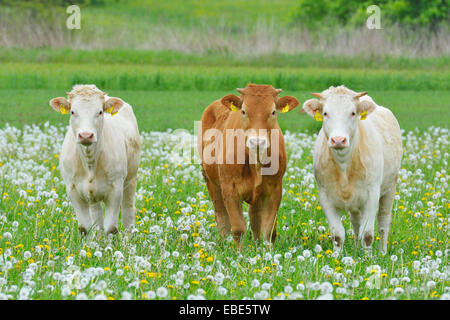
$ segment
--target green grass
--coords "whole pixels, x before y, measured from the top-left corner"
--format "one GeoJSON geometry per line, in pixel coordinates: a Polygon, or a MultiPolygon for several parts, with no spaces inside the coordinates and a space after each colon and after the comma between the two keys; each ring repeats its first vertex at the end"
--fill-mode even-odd
{"type": "Polygon", "coordinates": [[[244,87],[249,83],[271,84],[285,90],[307,90],[318,91],[327,88],[331,85],[344,85],[357,91],[366,90],[450,90],[450,73],[438,71],[397,70],[355,69],[296,68],[193,66],[168,66],[112,64],[18,63],[3,63],[0,70],[0,89],[58,89],[68,90],[76,83],[95,83],[98,87],[113,90],[168,90],[172,91],[185,90],[221,90],[228,88],[244,87]]]}
{"type": "Polygon", "coordinates": [[[139,0],[137,1],[115,2],[101,6],[88,6],[82,7],[86,16],[86,20],[92,23],[100,21],[106,24],[106,21],[122,22],[126,19],[132,19],[136,25],[136,29],[140,26],[140,22],[156,24],[172,23],[179,27],[184,27],[190,24],[196,24],[204,22],[212,24],[219,23],[223,20],[227,23],[238,28],[244,22],[256,23],[258,19],[276,19],[277,23],[285,25],[291,22],[297,4],[296,0],[278,0],[275,2],[268,0],[252,0],[248,1],[238,0],[215,1],[213,2],[206,0],[176,0],[168,1],[146,0],[139,0]]]}
{"type": "MultiPolygon", "coordinates": [[[[164,131],[168,129],[184,128],[193,132],[194,122],[200,120],[203,110],[213,101],[227,94],[236,93],[231,87],[229,91],[163,91],[111,90],[105,89],[110,95],[120,97],[133,106],[141,131],[164,131]]],[[[448,127],[450,120],[450,91],[391,91],[369,90],[369,94],[373,97],[378,104],[385,106],[392,110],[399,121],[401,128],[409,131],[417,128],[424,130],[430,126],[448,127]]],[[[55,112],[47,103],[51,98],[65,95],[65,90],[49,89],[0,89],[0,108],[2,116],[0,120],[0,128],[7,123],[21,128],[24,124],[42,124],[48,121],[52,124],[68,124],[68,117],[55,112]]],[[[316,132],[321,125],[306,115],[300,115],[295,110],[287,114],[280,114],[278,119],[282,129],[294,132],[309,130],[316,132]]],[[[284,90],[281,95],[292,95],[298,98],[301,103],[310,98],[309,92],[284,90]]]]}

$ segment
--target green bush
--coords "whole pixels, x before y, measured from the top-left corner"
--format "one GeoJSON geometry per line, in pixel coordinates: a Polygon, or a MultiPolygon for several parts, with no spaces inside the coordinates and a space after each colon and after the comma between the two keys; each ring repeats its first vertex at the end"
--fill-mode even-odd
{"type": "Polygon", "coordinates": [[[376,5],[380,7],[381,13],[381,23],[390,25],[395,24],[406,25],[410,27],[429,27],[434,30],[442,23],[448,24],[449,20],[449,7],[445,0],[339,0],[301,0],[298,9],[298,13],[295,18],[297,22],[311,28],[324,24],[325,21],[329,27],[335,24],[355,26],[359,25],[363,26],[369,15],[366,11],[369,6],[376,5]]]}

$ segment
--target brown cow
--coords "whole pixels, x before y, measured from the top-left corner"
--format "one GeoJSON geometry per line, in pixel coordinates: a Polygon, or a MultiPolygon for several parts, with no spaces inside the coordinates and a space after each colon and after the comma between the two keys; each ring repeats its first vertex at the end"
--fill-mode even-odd
{"type": "Polygon", "coordinates": [[[277,97],[282,89],[276,89],[270,85],[249,84],[246,88],[236,90],[241,93],[240,97],[232,94],[227,95],[209,105],[204,112],[201,121],[201,130],[198,136],[198,146],[202,161],[202,172],[215,208],[215,215],[217,226],[222,236],[226,236],[231,230],[236,244],[240,249],[246,230],[246,222],[243,215],[242,206],[242,200],[250,205],[249,213],[251,228],[255,239],[259,239],[261,231],[265,240],[274,242],[276,235],[276,216],[282,196],[282,181],[286,168],[286,156],[283,136],[277,121],[277,111],[285,113],[292,110],[299,104],[298,100],[291,96],[277,97]]]}

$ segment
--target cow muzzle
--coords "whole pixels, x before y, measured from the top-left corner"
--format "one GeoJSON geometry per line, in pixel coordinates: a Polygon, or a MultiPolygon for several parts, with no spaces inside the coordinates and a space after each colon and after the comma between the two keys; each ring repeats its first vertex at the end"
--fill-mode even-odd
{"type": "Polygon", "coordinates": [[[247,146],[248,148],[253,150],[260,149],[267,149],[270,145],[269,141],[267,137],[259,136],[249,136],[247,140],[247,146]]]}
{"type": "Polygon", "coordinates": [[[338,136],[334,136],[330,138],[330,144],[332,148],[338,149],[342,149],[348,147],[348,140],[346,137],[338,136]]]}
{"type": "Polygon", "coordinates": [[[83,145],[90,145],[95,142],[95,137],[94,133],[86,131],[82,131],[84,132],[79,132],[77,137],[78,139],[78,143],[82,144],[83,145]]]}

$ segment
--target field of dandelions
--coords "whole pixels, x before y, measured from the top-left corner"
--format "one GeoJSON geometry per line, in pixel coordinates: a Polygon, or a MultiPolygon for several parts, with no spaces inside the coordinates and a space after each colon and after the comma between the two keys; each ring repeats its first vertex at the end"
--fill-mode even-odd
{"type": "Polygon", "coordinates": [[[368,254],[355,245],[348,214],[342,216],[347,233],[344,250],[340,255],[333,253],[328,225],[317,198],[317,190],[312,171],[312,148],[316,134],[286,132],[288,167],[284,180],[284,193],[278,216],[278,237],[273,248],[252,240],[248,231],[242,252],[236,251],[231,237],[222,241],[215,225],[213,208],[198,164],[182,164],[179,157],[170,156],[177,140],[171,132],[142,132],[143,146],[136,203],[137,212],[135,229],[129,234],[120,225],[120,233],[114,236],[82,238],[78,232],[76,220],[58,169],[58,158],[66,127],[45,126],[25,126],[22,130],[6,125],[0,132],[0,299],[296,299],[450,299],[448,234],[449,230],[449,129],[431,127],[423,132],[403,132],[404,153],[393,211],[393,219],[386,257],[379,254],[379,242],[375,242],[372,254],[368,254]]]}

